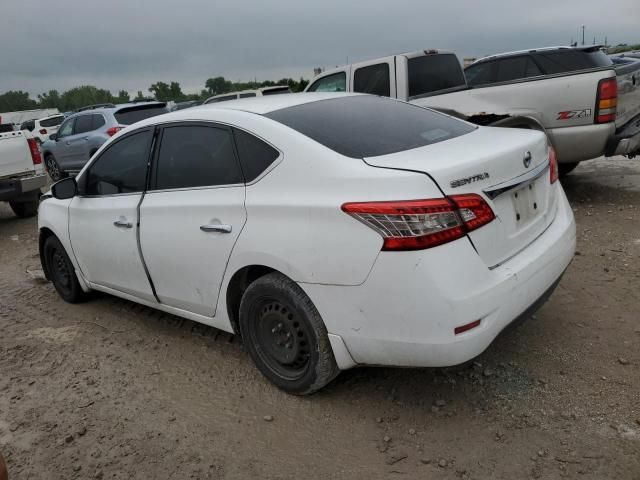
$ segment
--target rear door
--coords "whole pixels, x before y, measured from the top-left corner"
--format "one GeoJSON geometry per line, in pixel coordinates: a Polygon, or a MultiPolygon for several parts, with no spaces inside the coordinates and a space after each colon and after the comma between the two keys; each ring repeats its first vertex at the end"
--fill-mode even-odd
{"type": "Polygon", "coordinates": [[[245,187],[230,128],[209,123],[182,123],[166,126],[162,129],[159,149],[153,161],[150,186],[140,207],[140,238],[142,253],[159,300],[164,304],[197,314],[213,317],[222,280],[232,248],[246,220],[245,202],[245,187]]]}
{"type": "Polygon", "coordinates": [[[66,142],[73,136],[76,117],[72,117],[64,121],[61,125],[56,135],[56,139],[51,148],[54,155],[58,163],[63,169],[66,168],[66,163],[73,159],[70,156],[70,151],[67,147],[66,142]]]}
{"type": "Polygon", "coordinates": [[[148,165],[154,130],[150,128],[131,133],[117,140],[101,153],[78,180],[79,194],[72,201],[69,208],[69,231],[73,251],[83,274],[91,283],[110,288],[151,301],[155,299],[139,253],[138,234],[139,227],[138,208],[145,188],[148,165]]]}
{"type": "Polygon", "coordinates": [[[395,66],[395,57],[391,56],[373,61],[360,63],[352,67],[351,82],[351,91],[389,97],[396,98],[395,66]]]}

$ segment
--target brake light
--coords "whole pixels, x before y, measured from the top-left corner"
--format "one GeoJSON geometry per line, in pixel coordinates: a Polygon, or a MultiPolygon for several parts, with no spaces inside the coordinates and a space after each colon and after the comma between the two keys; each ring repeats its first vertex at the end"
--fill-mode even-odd
{"type": "Polygon", "coordinates": [[[557,158],[555,150],[552,146],[548,146],[548,153],[550,173],[550,183],[553,184],[558,180],[559,176],[558,166],[557,162],[557,158]]]}
{"type": "Polygon", "coordinates": [[[45,135],[47,134],[47,130],[43,128],[44,129],[40,129],[39,132],[41,135],[45,135]]]}
{"type": "Polygon", "coordinates": [[[33,164],[38,165],[42,163],[42,159],[41,154],[36,141],[34,138],[28,138],[27,140],[33,164]]]}
{"type": "Polygon", "coordinates": [[[618,88],[616,78],[602,79],[598,84],[595,123],[605,123],[615,121],[617,105],[617,90],[618,88]]]}
{"type": "Polygon", "coordinates": [[[126,127],[120,126],[116,126],[118,127],[112,127],[107,130],[107,133],[110,137],[113,136],[121,130],[125,128],[126,127]]]}
{"type": "Polygon", "coordinates": [[[419,250],[434,247],[464,237],[468,232],[476,229],[492,221],[496,216],[483,198],[475,194],[463,194],[444,198],[419,200],[349,203],[342,204],[342,210],[371,228],[381,235],[384,241],[382,250],[387,251],[419,250]]]}

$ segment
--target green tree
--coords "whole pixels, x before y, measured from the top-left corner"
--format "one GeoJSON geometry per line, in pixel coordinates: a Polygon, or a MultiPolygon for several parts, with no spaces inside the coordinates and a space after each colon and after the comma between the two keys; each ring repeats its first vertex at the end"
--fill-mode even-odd
{"type": "Polygon", "coordinates": [[[5,112],[25,110],[37,108],[37,102],[29,98],[29,93],[21,91],[8,91],[0,96],[0,112],[5,112]]]}
{"type": "Polygon", "coordinates": [[[38,95],[38,103],[41,108],[56,108],[60,109],[61,105],[61,100],[59,92],[56,90],[49,90],[49,91],[38,95]]]}
{"type": "Polygon", "coordinates": [[[130,98],[129,93],[125,90],[120,90],[116,99],[117,103],[126,103],[130,102],[130,98]]]}
{"type": "Polygon", "coordinates": [[[103,89],[99,89],[94,86],[79,86],[64,92],[61,96],[61,102],[58,108],[63,111],[72,110],[88,105],[106,103],[112,103],[116,101],[116,98],[112,95],[110,91],[103,89]]]}
{"type": "Polygon", "coordinates": [[[216,77],[214,78],[210,78],[206,80],[205,85],[210,95],[216,95],[232,91],[233,86],[232,82],[228,81],[223,77],[216,77]]]}
{"type": "Polygon", "coordinates": [[[156,99],[164,102],[173,100],[177,102],[182,101],[186,98],[180,87],[179,83],[173,81],[169,84],[162,82],[158,82],[151,85],[149,91],[153,93],[156,99]]]}

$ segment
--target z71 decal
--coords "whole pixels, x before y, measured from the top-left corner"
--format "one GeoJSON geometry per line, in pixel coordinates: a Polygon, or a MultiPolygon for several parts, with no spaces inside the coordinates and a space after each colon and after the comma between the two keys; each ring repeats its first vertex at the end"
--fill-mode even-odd
{"type": "Polygon", "coordinates": [[[589,117],[593,114],[591,109],[583,109],[581,110],[574,110],[568,111],[558,112],[557,120],[565,120],[589,117]]]}

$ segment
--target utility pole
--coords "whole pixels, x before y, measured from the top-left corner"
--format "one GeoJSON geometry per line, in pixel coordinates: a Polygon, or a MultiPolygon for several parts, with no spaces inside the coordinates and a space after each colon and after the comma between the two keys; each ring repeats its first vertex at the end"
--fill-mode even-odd
{"type": "Polygon", "coordinates": [[[582,45],[585,45],[585,25],[582,25],[582,45]]]}

